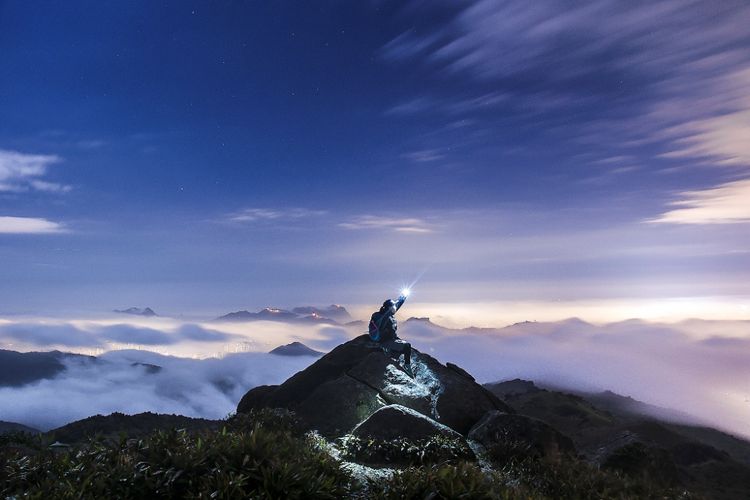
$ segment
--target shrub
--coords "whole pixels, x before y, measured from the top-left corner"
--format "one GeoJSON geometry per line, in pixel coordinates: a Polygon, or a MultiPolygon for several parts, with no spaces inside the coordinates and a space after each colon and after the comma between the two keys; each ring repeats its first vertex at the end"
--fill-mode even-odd
{"type": "Polygon", "coordinates": [[[339,441],[343,459],[369,464],[384,465],[392,464],[403,465],[426,465],[461,460],[474,460],[474,454],[464,441],[439,435],[427,439],[417,440],[402,439],[384,440],[371,439],[354,436],[347,436],[339,441]]]}
{"type": "Polygon", "coordinates": [[[570,458],[563,460],[550,460],[530,457],[532,458],[513,459],[502,464],[496,463],[498,472],[507,484],[516,484],[521,489],[545,498],[609,499],[632,498],[658,498],[662,499],[683,498],[691,498],[684,490],[667,488],[661,483],[656,483],[643,478],[633,478],[614,471],[602,470],[593,465],[578,459],[570,458]]]}
{"type": "Polygon", "coordinates": [[[260,419],[244,430],[205,431],[193,434],[182,431],[159,431],[139,440],[120,439],[119,443],[93,440],[69,453],[58,454],[45,450],[31,456],[10,453],[0,473],[0,497],[23,496],[29,498],[145,498],[152,497],[175,498],[241,498],[254,497],[277,498],[339,498],[353,492],[350,478],[329,455],[314,449],[305,438],[293,435],[290,431],[264,427],[260,419]]]}

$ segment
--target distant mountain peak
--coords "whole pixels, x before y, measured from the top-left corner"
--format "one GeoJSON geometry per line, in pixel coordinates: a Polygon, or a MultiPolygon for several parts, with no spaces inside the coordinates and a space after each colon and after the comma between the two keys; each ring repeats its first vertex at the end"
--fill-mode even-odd
{"type": "Polygon", "coordinates": [[[114,311],[115,313],[135,315],[147,317],[153,317],[158,315],[154,310],[149,307],[142,308],[133,307],[128,308],[120,310],[116,309],[114,311]]]}
{"type": "Polygon", "coordinates": [[[288,356],[314,356],[319,357],[323,355],[324,353],[313,349],[300,342],[295,341],[289,344],[277,347],[270,351],[269,354],[288,356]]]}
{"type": "Polygon", "coordinates": [[[314,306],[302,306],[293,308],[291,312],[304,316],[311,316],[317,318],[322,318],[331,319],[341,323],[350,322],[352,318],[346,308],[337,304],[331,304],[331,305],[323,308],[314,306]]]}
{"type": "Polygon", "coordinates": [[[349,313],[342,306],[332,305],[327,308],[321,309],[312,306],[296,307],[291,310],[284,309],[276,307],[266,307],[256,312],[250,312],[246,310],[242,310],[226,314],[216,319],[218,321],[258,321],[262,320],[271,321],[282,321],[308,323],[323,323],[328,322],[336,324],[345,322],[351,320],[349,313]]]}

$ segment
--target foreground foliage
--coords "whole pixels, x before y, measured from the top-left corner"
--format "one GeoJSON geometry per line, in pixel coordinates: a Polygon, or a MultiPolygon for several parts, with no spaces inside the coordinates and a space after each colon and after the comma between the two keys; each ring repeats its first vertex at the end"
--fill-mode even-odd
{"type": "Polygon", "coordinates": [[[295,435],[288,429],[263,424],[263,419],[247,422],[235,422],[219,431],[210,431],[191,434],[184,431],[158,431],[144,439],[111,441],[95,440],[69,453],[60,454],[45,450],[29,455],[7,450],[0,476],[0,495],[6,497],[24,494],[26,498],[128,498],[139,499],[152,497],[173,498],[338,498],[351,494],[350,477],[341,470],[337,461],[308,443],[306,437],[295,435]]]}
{"type": "Polygon", "coordinates": [[[348,436],[339,440],[342,453],[342,458],[361,463],[383,465],[408,465],[417,466],[470,460],[474,460],[474,454],[462,440],[455,439],[438,435],[427,439],[417,440],[402,439],[380,440],[348,436]]]}
{"type": "Polygon", "coordinates": [[[552,461],[522,453],[517,449],[487,450],[481,466],[474,459],[473,453],[461,444],[445,438],[435,438],[422,442],[343,440],[338,445],[343,459],[363,458],[372,462],[388,461],[412,466],[369,480],[355,480],[327,450],[332,446],[314,434],[306,433],[289,412],[266,410],[229,419],[221,429],[190,432],[178,430],[156,431],[141,439],[129,439],[123,435],[118,439],[95,438],[66,452],[58,453],[49,450],[41,438],[21,434],[3,438],[0,447],[0,498],[230,498],[340,498],[345,497],[395,499],[420,498],[440,499],[457,498],[530,499],[555,498],[693,498],[683,492],[669,488],[644,476],[624,476],[621,471],[600,470],[572,457],[552,461]]]}

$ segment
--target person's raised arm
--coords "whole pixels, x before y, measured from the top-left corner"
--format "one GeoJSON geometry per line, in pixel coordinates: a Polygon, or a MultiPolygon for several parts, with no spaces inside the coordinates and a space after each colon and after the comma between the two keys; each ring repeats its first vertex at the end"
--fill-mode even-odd
{"type": "Polygon", "coordinates": [[[401,294],[398,298],[395,305],[396,306],[396,310],[398,311],[405,301],[407,297],[403,294],[401,294]]]}

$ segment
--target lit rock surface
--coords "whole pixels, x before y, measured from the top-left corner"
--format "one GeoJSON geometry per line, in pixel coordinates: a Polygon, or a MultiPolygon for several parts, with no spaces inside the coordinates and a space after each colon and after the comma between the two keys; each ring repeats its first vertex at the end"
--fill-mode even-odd
{"type": "Polygon", "coordinates": [[[448,427],[410,408],[395,404],[382,407],[376,411],[354,429],[352,434],[359,437],[387,440],[404,438],[415,440],[427,439],[437,435],[461,439],[461,435],[448,427]]]}
{"type": "Polygon", "coordinates": [[[386,355],[377,343],[372,343],[366,334],[339,346],[305,369],[278,386],[263,386],[252,389],[241,400],[237,409],[238,413],[245,413],[254,408],[277,407],[293,410],[303,420],[326,436],[339,436],[347,434],[381,407],[389,405],[401,405],[465,435],[488,411],[497,410],[509,413],[515,412],[497,397],[475,382],[469,374],[455,365],[444,365],[428,355],[413,349],[412,354],[413,377],[406,373],[398,362],[386,355]]]}

